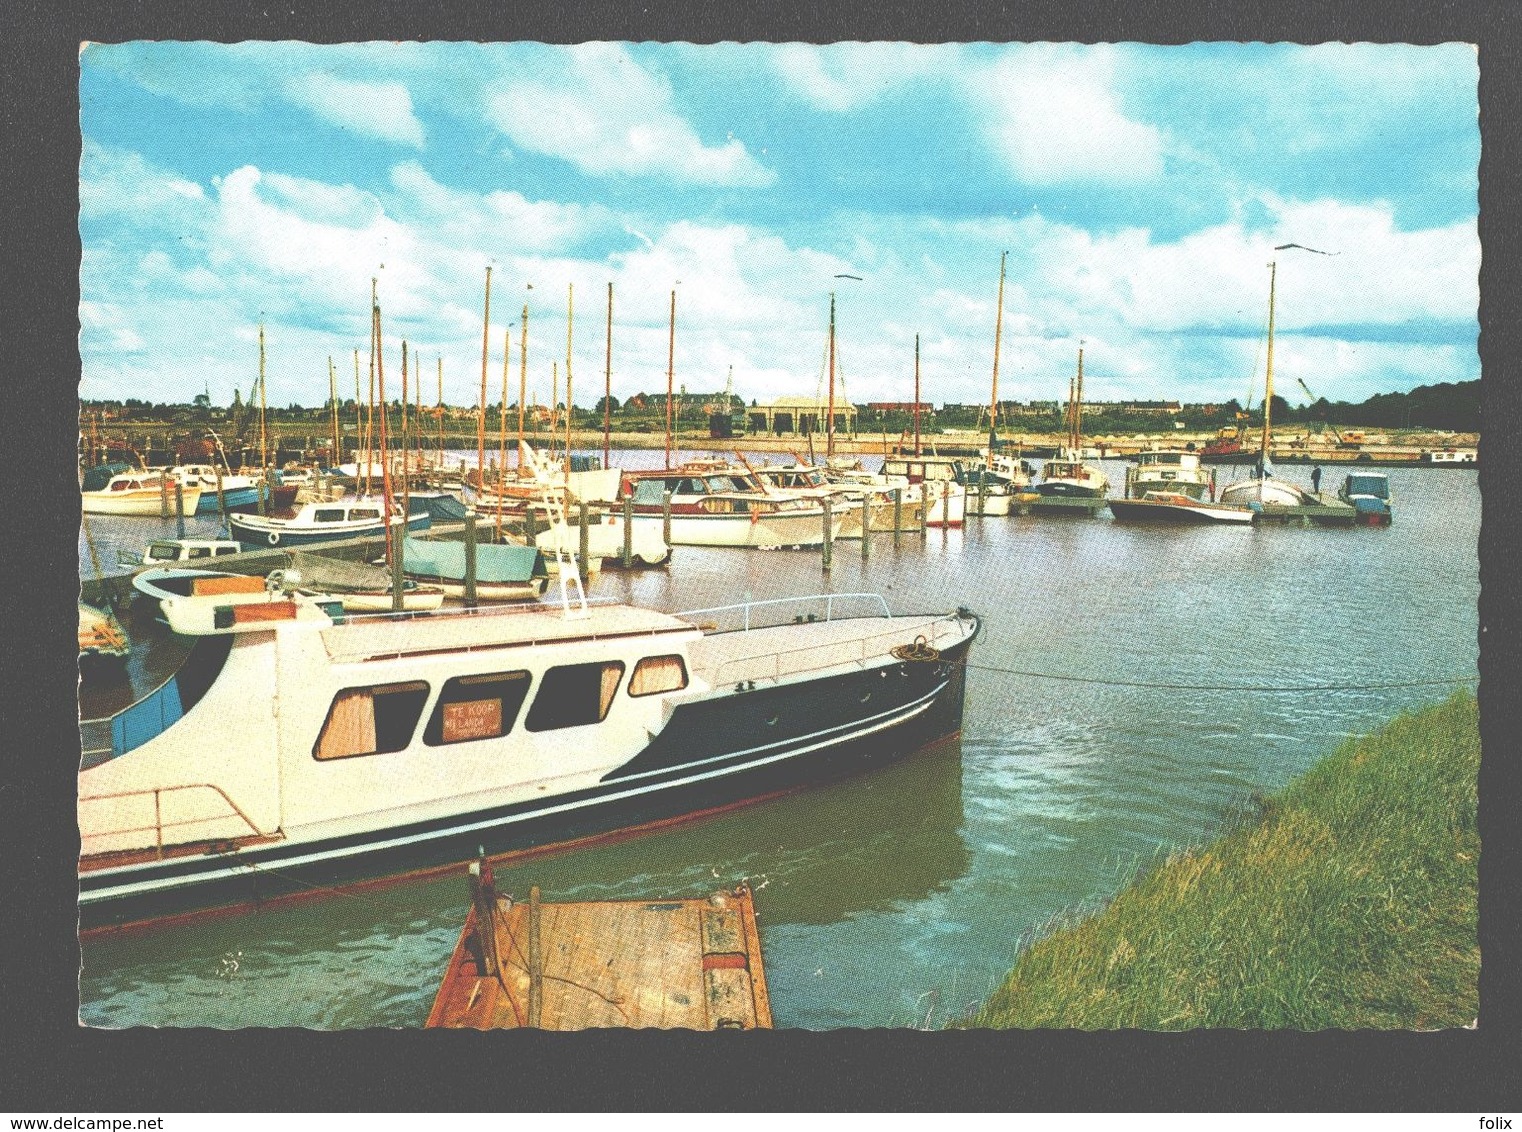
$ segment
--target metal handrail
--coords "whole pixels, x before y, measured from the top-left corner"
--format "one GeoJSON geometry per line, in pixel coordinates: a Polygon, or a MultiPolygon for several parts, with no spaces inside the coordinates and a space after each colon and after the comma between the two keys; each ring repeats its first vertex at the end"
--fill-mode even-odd
{"type": "Polygon", "coordinates": [[[106,838],[155,831],[155,853],[161,858],[165,847],[164,832],[166,828],[197,824],[224,819],[236,815],[254,836],[262,832],[221,787],[208,783],[196,783],[93,795],[80,795],[79,803],[128,798],[153,797],[155,819],[153,825],[122,828],[82,835],[82,842],[91,838],[106,838]],[[166,793],[187,790],[210,790],[220,797],[232,813],[206,817],[192,818],[166,823],[162,819],[161,797],[166,793]]]}
{"type": "MultiPolygon", "coordinates": [[[[747,679],[758,665],[770,661],[770,673],[761,672],[757,674],[775,681],[786,675],[821,670],[849,663],[864,668],[870,659],[886,651],[876,645],[892,641],[903,643],[902,630],[895,629],[860,638],[856,641],[858,655],[850,658],[841,657],[841,651],[849,648],[853,642],[826,642],[750,657],[739,657],[721,661],[709,682],[715,686],[729,683],[731,678],[722,676],[727,671],[747,670],[747,679]],[[801,654],[833,650],[835,654],[828,662],[812,665],[803,664],[784,666],[784,658],[795,658],[801,654]]],[[[935,618],[928,626],[931,639],[927,643],[935,645],[945,636],[951,623],[960,621],[954,614],[935,618]]]]}
{"type": "Polygon", "coordinates": [[[705,615],[736,611],[744,611],[744,631],[750,630],[750,611],[754,608],[824,600],[826,605],[824,621],[833,620],[833,604],[836,599],[866,599],[878,601],[882,608],[882,616],[891,618],[892,614],[884,597],[875,593],[846,593],[838,594],[820,593],[812,595],[744,602],[730,605],[685,611],[672,615],[684,619],[705,615]]]}

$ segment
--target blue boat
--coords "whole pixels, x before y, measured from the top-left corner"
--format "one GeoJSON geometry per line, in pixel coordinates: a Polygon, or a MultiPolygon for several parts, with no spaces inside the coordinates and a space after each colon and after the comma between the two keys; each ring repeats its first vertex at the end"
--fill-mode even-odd
{"type": "MultiPolygon", "coordinates": [[[[548,580],[548,571],[542,552],[535,547],[507,544],[480,543],[476,547],[476,597],[482,601],[534,599],[544,593],[548,580]]],[[[441,587],[447,597],[464,597],[467,549],[463,543],[406,538],[403,549],[403,568],[407,577],[418,582],[441,587]]]]}
{"type": "Polygon", "coordinates": [[[1368,471],[1358,471],[1348,475],[1338,491],[1338,498],[1357,509],[1359,522],[1380,525],[1391,523],[1393,517],[1392,510],[1393,497],[1390,490],[1388,476],[1383,473],[1368,471]]]}

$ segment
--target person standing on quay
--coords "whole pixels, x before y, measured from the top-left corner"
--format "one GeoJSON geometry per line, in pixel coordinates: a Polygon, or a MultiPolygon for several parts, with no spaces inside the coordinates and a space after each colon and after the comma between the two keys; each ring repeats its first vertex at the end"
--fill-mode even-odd
{"type": "Polygon", "coordinates": [[[1318,464],[1313,469],[1311,473],[1311,480],[1314,493],[1319,494],[1320,483],[1322,476],[1322,470],[1318,464]]]}

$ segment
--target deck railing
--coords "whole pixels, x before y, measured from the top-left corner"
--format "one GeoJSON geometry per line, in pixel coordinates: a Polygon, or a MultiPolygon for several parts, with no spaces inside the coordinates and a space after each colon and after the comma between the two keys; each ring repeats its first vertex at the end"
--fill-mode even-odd
{"type": "Polygon", "coordinates": [[[896,646],[914,644],[919,637],[932,648],[940,648],[942,642],[957,643],[963,636],[958,616],[950,615],[927,622],[918,622],[911,633],[901,626],[868,636],[846,641],[830,641],[754,656],[738,657],[720,661],[708,681],[715,686],[755,679],[778,680],[782,677],[847,665],[864,668],[872,661],[882,657],[896,646]]]}
{"type": "MultiPolygon", "coordinates": [[[[824,594],[753,601],[681,612],[673,615],[684,620],[729,613],[741,613],[742,625],[728,629],[715,628],[714,632],[744,631],[765,626],[752,624],[752,611],[787,606],[802,606],[806,603],[824,602],[824,614],[822,618],[812,613],[800,614],[791,620],[800,621],[804,619],[829,621],[834,619],[836,603],[855,600],[876,603],[880,608],[880,614],[874,611],[873,616],[892,617],[886,601],[879,593],[842,593],[838,594],[824,594]]],[[[768,625],[784,624],[786,620],[767,622],[768,625]]]]}

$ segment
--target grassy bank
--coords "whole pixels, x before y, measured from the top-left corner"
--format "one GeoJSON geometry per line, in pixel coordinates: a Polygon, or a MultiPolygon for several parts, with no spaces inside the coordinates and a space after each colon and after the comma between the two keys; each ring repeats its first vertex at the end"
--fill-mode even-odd
{"type": "Polygon", "coordinates": [[[1477,870],[1479,847],[1476,819],[1479,742],[1477,704],[1464,692],[1439,705],[1398,718],[1376,734],[1345,744],[1267,803],[1260,816],[1204,848],[1176,854],[1118,895],[1103,912],[1042,938],[1020,955],[1005,981],[968,1025],[1001,1028],[1435,1028],[1468,1025],[1478,1014],[1477,870]]]}

